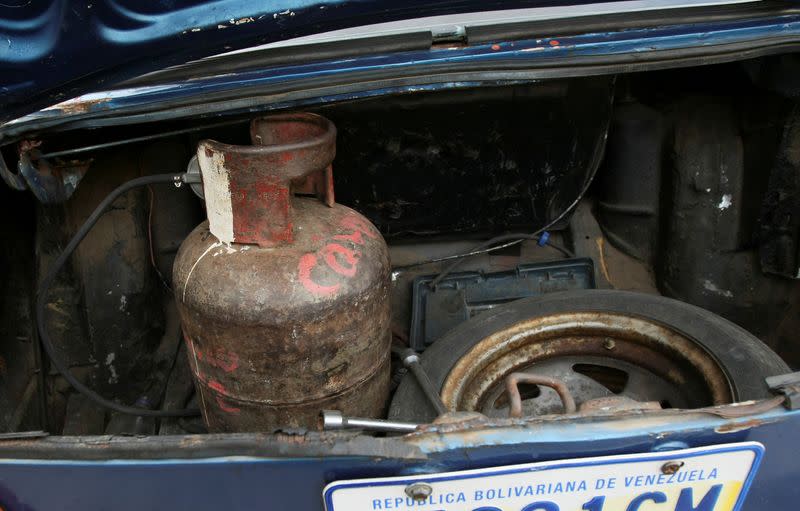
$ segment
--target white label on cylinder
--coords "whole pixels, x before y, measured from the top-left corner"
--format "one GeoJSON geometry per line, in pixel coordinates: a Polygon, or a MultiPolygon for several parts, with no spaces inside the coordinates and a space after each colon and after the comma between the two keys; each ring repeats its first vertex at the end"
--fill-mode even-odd
{"type": "Polygon", "coordinates": [[[222,242],[230,244],[234,240],[232,203],[228,170],[225,166],[225,157],[223,153],[208,149],[201,144],[197,152],[199,166],[202,176],[205,202],[210,232],[222,242]]]}

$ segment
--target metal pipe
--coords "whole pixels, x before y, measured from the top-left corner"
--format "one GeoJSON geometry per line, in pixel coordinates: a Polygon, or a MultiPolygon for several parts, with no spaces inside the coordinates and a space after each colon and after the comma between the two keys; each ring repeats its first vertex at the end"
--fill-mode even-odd
{"type": "MultiPolygon", "coordinates": [[[[37,393],[39,420],[39,426],[42,431],[49,432],[49,413],[47,388],[47,370],[42,347],[39,338],[36,322],[34,319],[31,326],[31,339],[34,358],[34,369],[37,380],[37,393]]],[[[31,311],[31,317],[35,319],[35,300],[32,296],[30,307],[31,311]]],[[[32,284],[35,288],[36,280],[35,271],[31,278],[32,284]]]]}
{"type": "Polygon", "coordinates": [[[335,410],[323,410],[320,415],[320,420],[322,429],[327,431],[334,430],[357,429],[381,432],[407,433],[416,431],[419,426],[418,424],[366,418],[350,417],[344,416],[341,411],[335,410]]]}
{"type": "Polygon", "coordinates": [[[89,152],[130,144],[158,139],[173,136],[201,131],[205,129],[209,129],[237,124],[244,124],[248,120],[231,120],[221,122],[197,126],[147,135],[80,147],[46,153],[39,156],[42,159],[60,157],[89,152]]]}
{"type": "Polygon", "coordinates": [[[404,366],[411,371],[428,400],[434,407],[438,415],[446,414],[448,410],[441,398],[440,394],[430,379],[427,373],[420,363],[418,354],[410,349],[402,351],[401,358],[404,366]]]}

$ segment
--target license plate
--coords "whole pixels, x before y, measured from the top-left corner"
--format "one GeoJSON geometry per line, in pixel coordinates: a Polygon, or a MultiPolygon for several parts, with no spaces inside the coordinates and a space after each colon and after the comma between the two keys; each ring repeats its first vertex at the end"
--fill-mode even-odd
{"type": "Polygon", "coordinates": [[[436,474],[341,481],[332,482],[323,491],[326,511],[382,511],[386,510],[433,511],[735,511],[740,509],[764,451],[762,444],[749,442],[665,452],[590,458],[525,464],[436,474]]]}

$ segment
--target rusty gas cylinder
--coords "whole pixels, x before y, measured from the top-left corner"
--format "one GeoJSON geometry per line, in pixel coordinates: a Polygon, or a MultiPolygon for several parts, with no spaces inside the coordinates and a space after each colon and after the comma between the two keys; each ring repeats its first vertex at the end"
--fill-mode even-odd
{"type": "Polygon", "coordinates": [[[357,416],[380,417],[388,400],[390,344],[390,270],[387,246],[377,229],[359,213],[334,203],[331,164],[335,154],[335,128],[329,120],[313,114],[286,114],[254,120],[251,124],[252,146],[234,146],[207,140],[200,142],[197,153],[208,219],[194,230],[182,244],[174,264],[174,288],[201,410],[210,432],[270,431],[280,427],[315,427],[321,409],[335,409],[357,416]]]}

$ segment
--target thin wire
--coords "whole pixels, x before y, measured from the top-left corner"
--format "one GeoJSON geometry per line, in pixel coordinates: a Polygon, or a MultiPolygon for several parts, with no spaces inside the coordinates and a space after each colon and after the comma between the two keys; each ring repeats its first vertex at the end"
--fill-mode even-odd
{"type": "MultiPolygon", "coordinates": [[[[416,262],[404,265],[394,266],[392,270],[401,271],[417,267],[444,261],[469,257],[492,252],[516,245],[528,239],[526,238],[520,238],[512,241],[480,250],[474,250],[469,252],[440,257],[416,262]]],[[[548,241],[545,245],[556,250],[568,258],[576,257],[572,251],[561,245],[548,241]]],[[[525,236],[524,234],[514,235],[515,236],[525,236]]]]}
{"type": "MultiPolygon", "coordinates": [[[[475,247],[472,252],[482,253],[489,247],[498,243],[503,242],[516,237],[518,242],[528,239],[538,239],[539,235],[548,230],[567,216],[581,201],[588,190],[598,170],[603,158],[608,132],[609,122],[607,118],[604,128],[602,136],[598,137],[596,141],[590,165],[590,171],[584,183],[575,199],[554,219],[532,233],[528,234],[514,234],[502,235],[491,239],[475,247]]],[[[429,284],[431,288],[435,288],[444,278],[455,270],[463,261],[465,257],[470,257],[471,253],[457,259],[447,267],[429,284]]]]}
{"type": "Polygon", "coordinates": [[[213,128],[239,124],[246,122],[242,120],[229,120],[216,123],[207,124],[193,127],[147,135],[81,147],[62,150],[39,155],[39,158],[43,159],[59,157],[105,149],[140,142],[154,140],[171,136],[186,134],[213,128]]]}
{"type": "MultiPolygon", "coordinates": [[[[492,238],[475,247],[474,252],[485,251],[494,245],[511,239],[515,243],[520,243],[526,240],[538,240],[540,231],[533,234],[521,233],[517,233],[502,235],[492,238]]],[[[445,268],[430,282],[429,286],[433,289],[447,276],[453,272],[464,260],[466,257],[457,259],[445,268]]]]}
{"type": "Polygon", "coordinates": [[[503,244],[481,250],[473,250],[469,252],[440,257],[416,262],[400,266],[393,267],[394,270],[403,270],[439,262],[462,258],[483,254],[498,250],[519,244],[525,240],[519,239],[503,244]]]}
{"type": "Polygon", "coordinates": [[[161,283],[168,292],[172,293],[172,289],[160,270],[156,262],[154,251],[154,245],[152,231],[152,219],[154,207],[154,192],[151,185],[147,186],[149,194],[149,208],[147,224],[148,240],[150,260],[151,264],[161,283]]]}
{"type": "Polygon", "coordinates": [[[58,274],[77,247],[100,218],[118,197],[134,188],[153,184],[176,183],[182,182],[182,176],[178,174],[160,174],[155,175],[139,177],[122,184],[111,192],[95,209],[79,229],[56,259],[41,282],[37,291],[35,313],[39,339],[53,366],[75,390],[100,406],[125,414],[149,417],[183,417],[199,415],[199,410],[195,409],[171,410],[154,410],[122,405],[102,397],[71,374],[67,365],[59,358],[47,328],[46,316],[47,298],[50,289],[58,274]]]}

